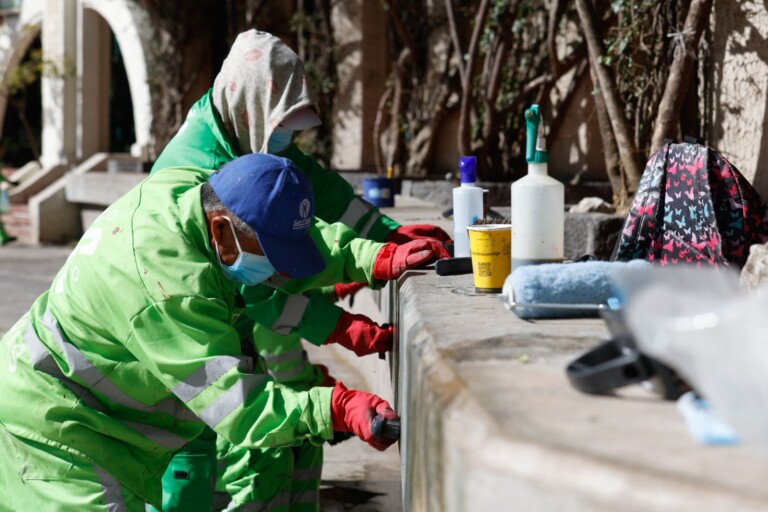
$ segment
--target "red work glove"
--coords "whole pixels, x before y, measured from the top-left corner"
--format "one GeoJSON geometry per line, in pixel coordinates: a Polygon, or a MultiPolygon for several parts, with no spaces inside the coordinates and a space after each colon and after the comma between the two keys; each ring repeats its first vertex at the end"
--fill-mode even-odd
{"type": "Polygon", "coordinates": [[[423,239],[434,239],[444,243],[451,242],[452,240],[449,234],[442,229],[436,226],[428,224],[413,224],[415,225],[401,226],[388,235],[386,241],[401,245],[414,240],[423,239]]]}
{"type": "Polygon", "coordinates": [[[347,296],[350,295],[354,296],[355,293],[368,285],[365,283],[359,283],[353,282],[351,283],[338,283],[334,285],[334,293],[339,300],[343,299],[347,296]]]}
{"type": "Polygon", "coordinates": [[[338,343],[353,352],[358,356],[364,356],[369,354],[385,352],[392,349],[393,333],[391,326],[382,327],[364,315],[358,314],[352,314],[345,311],[341,316],[334,330],[324,344],[338,343]]]}
{"type": "Polygon", "coordinates": [[[406,270],[423,266],[441,258],[449,258],[450,255],[441,242],[430,239],[423,239],[409,242],[402,245],[391,243],[386,244],[378,253],[374,264],[373,277],[378,280],[390,280],[398,278],[406,270]]]}
{"type": "Polygon", "coordinates": [[[351,432],[378,450],[383,451],[396,441],[394,440],[386,440],[374,437],[371,431],[371,421],[378,413],[388,419],[399,419],[398,415],[391,408],[386,401],[375,395],[361,391],[349,390],[341,382],[337,382],[332,393],[331,404],[331,414],[334,431],[345,432],[351,432]]]}

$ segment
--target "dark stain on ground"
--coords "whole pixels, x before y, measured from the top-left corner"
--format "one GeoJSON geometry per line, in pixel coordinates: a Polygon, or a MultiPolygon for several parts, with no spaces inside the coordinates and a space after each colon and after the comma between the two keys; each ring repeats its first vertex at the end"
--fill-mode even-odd
{"type": "Polygon", "coordinates": [[[320,489],[320,509],[325,512],[338,512],[373,511],[381,510],[373,500],[377,497],[386,495],[386,493],[370,491],[359,487],[356,482],[343,482],[343,485],[325,481],[320,489]]]}

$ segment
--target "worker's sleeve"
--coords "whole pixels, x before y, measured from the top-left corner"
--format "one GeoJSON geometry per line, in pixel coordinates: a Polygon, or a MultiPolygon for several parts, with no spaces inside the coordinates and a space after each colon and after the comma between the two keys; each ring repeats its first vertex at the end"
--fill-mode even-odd
{"type": "Polygon", "coordinates": [[[335,328],[342,313],[343,309],[333,304],[320,293],[313,291],[306,294],[288,295],[279,290],[269,289],[265,287],[245,287],[242,292],[246,302],[245,314],[262,326],[266,327],[278,334],[283,335],[297,333],[303,338],[318,346],[322,345],[328,338],[335,328]]]}
{"type": "Polygon", "coordinates": [[[318,444],[332,437],[332,422],[330,416],[331,388],[313,388],[306,392],[296,392],[276,385],[270,377],[256,369],[255,361],[241,352],[239,336],[230,324],[230,311],[222,302],[198,297],[172,297],[164,302],[153,304],[132,319],[132,333],[126,345],[138,359],[201,420],[232,444],[253,448],[297,445],[306,440],[318,444]]]}
{"type": "Polygon", "coordinates": [[[290,295],[301,293],[321,287],[338,283],[355,282],[363,282],[372,287],[381,287],[384,283],[373,278],[373,267],[377,256],[385,244],[375,242],[357,237],[357,233],[341,223],[328,224],[316,217],[309,232],[326,262],[326,268],[316,275],[301,279],[288,279],[276,274],[265,283],[270,287],[280,289],[290,295]]]}
{"type": "Polygon", "coordinates": [[[363,238],[379,242],[384,242],[389,234],[401,225],[397,222],[383,214],[375,207],[355,194],[353,187],[336,172],[326,170],[312,157],[304,153],[292,144],[283,155],[288,158],[308,176],[312,184],[315,198],[315,215],[329,223],[340,222],[352,228],[363,238]]]}

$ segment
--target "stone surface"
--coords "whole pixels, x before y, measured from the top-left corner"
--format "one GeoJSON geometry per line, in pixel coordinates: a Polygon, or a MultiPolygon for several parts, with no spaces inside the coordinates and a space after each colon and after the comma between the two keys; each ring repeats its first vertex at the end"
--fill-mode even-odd
{"type": "Polygon", "coordinates": [[[48,289],[54,277],[65,261],[71,251],[71,247],[54,246],[44,247],[32,247],[16,243],[0,246],[0,336],[6,332],[23,315],[38,296],[48,289]]]}
{"type": "Polygon", "coordinates": [[[569,385],[564,370],[568,362],[606,337],[605,325],[598,319],[521,321],[493,296],[472,294],[471,276],[440,277],[429,271],[412,271],[399,282],[397,404],[405,425],[401,446],[404,468],[405,511],[531,510],[542,511],[678,511],[768,510],[768,462],[746,446],[706,447],[694,443],[674,405],[633,385],[611,397],[580,394],[569,385]]]}
{"type": "Polygon", "coordinates": [[[614,213],[615,209],[613,206],[601,198],[597,197],[585,197],[576,204],[570,207],[568,211],[571,213],[605,213],[607,214],[614,213]]]}
{"type": "Polygon", "coordinates": [[[756,289],[764,284],[768,281],[768,245],[755,244],[751,246],[749,256],[746,263],[741,272],[740,277],[741,284],[750,289],[756,289]]]}
{"type": "Polygon", "coordinates": [[[587,254],[590,254],[601,260],[608,260],[610,257],[624,223],[624,217],[614,214],[592,213],[566,213],[565,218],[565,230],[564,251],[566,259],[575,259],[587,254]]]}
{"type": "MultiPolygon", "coordinates": [[[[114,171],[110,172],[88,172],[80,174],[72,173],[67,176],[65,189],[67,201],[71,203],[81,203],[91,205],[96,205],[106,208],[145,178],[147,174],[140,172],[127,172],[114,171]]],[[[121,162],[118,160],[110,160],[109,162],[121,162]]]]}

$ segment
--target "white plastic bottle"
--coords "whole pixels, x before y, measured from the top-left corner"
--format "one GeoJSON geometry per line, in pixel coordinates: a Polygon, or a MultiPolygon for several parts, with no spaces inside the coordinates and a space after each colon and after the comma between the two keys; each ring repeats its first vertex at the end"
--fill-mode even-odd
{"type": "Polygon", "coordinates": [[[527,130],[526,157],[528,164],[528,175],[514,182],[511,187],[511,210],[512,240],[511,245],[512,271],[521,266],[533,264],[560,262],[564,259],[564,185],[548,175],[548,161],[544,138],[538,137],[540,117],[538,105],[533,105],[526,113],[527,130]]]}
{"type": "Polygon", "coordinates": [[[459,166],[461,185],[453,189],[454,248],[454,257],[469,257],[470,253],[467,227],[483,217],[483,188],[476,186],[476,157],[472,156],[460,157],[459,166]]]}

